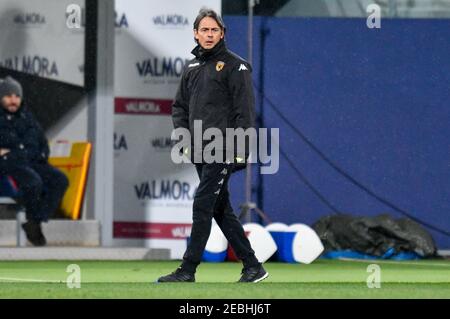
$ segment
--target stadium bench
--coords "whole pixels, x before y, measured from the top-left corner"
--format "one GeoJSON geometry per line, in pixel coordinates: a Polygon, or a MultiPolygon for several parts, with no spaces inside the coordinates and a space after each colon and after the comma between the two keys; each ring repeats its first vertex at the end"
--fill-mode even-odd
{"type": "MultiPolygon", "coordinates": [[[[61,155],[55,153],[56,156],[49,157],[49,163],[63,172],[69,180],[69,187],[61,203],[60,208],[64,216],[69,219],[76,220],[80,218],[82,204],[84,196],[87,177],[92,146],[90,142],[76,142],[74,143],[58,143],[61,144],[67,144],[68,148],[68,154],[61,155]]],[[[0,176],[0,205],[16,205],[18,209],[16,216],[16,242],[18,247],[26,245],[26,237],[21,225],[26,220],[26,213],[24,208],[14,200],[18,197],[19,190],[15,181],[9,176],[0,176]]]]}
{"type": "Polygon", "coordinates": [[[5,205],[15,205],[19,208],[16,214],[16,244],[18,247],[22,247],[26,245],[26,237],[21,225],[25,221],[25,217],[26,213],[24,208],[19,204],[18,204],[14,198],[16,197],[19,191],[15,182],[10,176],[0,176],[0,204],[5,205]]]}

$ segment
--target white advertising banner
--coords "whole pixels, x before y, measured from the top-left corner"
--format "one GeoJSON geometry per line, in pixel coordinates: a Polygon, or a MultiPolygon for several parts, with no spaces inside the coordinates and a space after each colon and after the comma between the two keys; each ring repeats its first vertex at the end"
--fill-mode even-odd
{"type": "Polygon", "coordinates": [[[209,7],[221,13],[221,0],[153,0],[136,0],[132,1],[116,0],[115,77],[115,128],[114,145],[115,149],[114,212],[114,244],[121,246],[142,246],[154,248],[167,248],[171,250],[171,258],[180,259],[186,247],[186,239],[190,234],[192,219],[192,201],[198,181],[194,166],[190,164],[175,165],[170,158],[171,145],[170,137],[173,127],[171,117],[171,108],[185,63],[194,57],[189,53],[195,45],[193,34],[193,23],[200,8],[209,7]]]}
{"type": "Polygon", "coordinates": [[[67,18],[66,9],[72,3],[84,7],[85,0],[0,0],[0,66],[9,69],[80,86],[84,86],[84,29],[68,29],[66,22],[67,18]]]}

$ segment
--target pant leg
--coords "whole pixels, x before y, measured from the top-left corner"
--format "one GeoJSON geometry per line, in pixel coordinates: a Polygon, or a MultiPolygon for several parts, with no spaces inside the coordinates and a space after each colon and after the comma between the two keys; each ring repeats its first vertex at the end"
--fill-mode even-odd
{"type": "Polygon", "coordinates": [[[241,224],[237,217],[234,213],[230,202],[228,189],[227,185],[225,185],[218,200],[215,207],[214,218],[238,257],[243,263],[245,268],[255,266],[259,263],[249,241],[241,224]]]}
{"type": "Polygon", "coordinates": [[[208,239],[210,234],[212,220],[216,203],[225,182],[231,173],[232,169],[230,164],[222,163],[212,163],[210,164],[203,164],[196,166],[198,172],[200,177],[200,183],[194,196],[193,209],[193,221],[190,240],[183,258],[183,268],[194,273],[196,268],[200,262],[208,239]]]}
{"type": "Polygon", "coordinates": [[[40,176],[43,182],[43,188],[41,198],[41,206],[40,204],[41,212],[41,219],[46,222],[50,216],[52,216],[58,207],[68,187],[69,183],[67,177],[60,171],[56,168],[46,163],[41,163],[37,164],[33,164],[32,167],[40,176]]]}
{"type": "Polygon", "coordinates": [[[19,190],[19,197],[18,199],[25,207],[27,219],[38,222],[42,221],[41,210],[41,199],[43,187],[43,181],[39,174],[30,166],[24,166],[8,165],[8,167],[2,169],[2,174],[11,176],[17,183],[19,190]]]}

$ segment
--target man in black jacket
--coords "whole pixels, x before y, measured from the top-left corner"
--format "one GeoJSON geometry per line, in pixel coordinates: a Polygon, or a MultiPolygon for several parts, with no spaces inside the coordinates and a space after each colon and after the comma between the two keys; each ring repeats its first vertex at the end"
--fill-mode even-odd
{"type": "Polygon", "coordinates": [[[200,262],[211,230],[212,217],[214,218],[244,266],[239,282],[259,282],[269,275],[258,261],[241,224],[233,212],[229,198],[228,181],[232,172],[248,158],[248,147],[243,154],[236,152],[235,148],[229,149],[224,143],[215,150],[221,154],[221,161],[210,162],[202,158],[205,148],[211,141],[202,141],[200,148],[195,147],[195,122],[201,121],[201,134],[208,129],[217,127],[226,137],[227,129],[248,129],[254,127],[254,96],[252,87],[251,66],[241,58],[227,49],[224,41],[225,27],[221,17],[211,9],[201,9],[194,23],[194,34],[197,45],[191,53],[196,57],[188,63],[184,71],[172,110],[173,121],[175,129],[182,128],[191,131],[192,143],[190,153],[201,181],[194,197],[193,208],[193,222],[190,240],[181,265],[175,272],[159,278],[156,282],[194,282],[196,269],[200,262]]]}
{"type": "Polygon", "coordinates": [[[47,140],[42,129],[26,106],[22,105],[23,92],[20,83],[9,76],[4,79],[0,79],[0,97],[1,101],[0,114],[0,175],[9,175],[17,182],[19,190],[19,201],[23,202],[26,209],[27,222],[22,225],[29,241],[36,246],[43,246],[47,244],[41,228],[41,222],[46,222],[48,218],[57,208],[68,186],[68,180],[63,173],[48,164],[49,148],[47,140]]]}

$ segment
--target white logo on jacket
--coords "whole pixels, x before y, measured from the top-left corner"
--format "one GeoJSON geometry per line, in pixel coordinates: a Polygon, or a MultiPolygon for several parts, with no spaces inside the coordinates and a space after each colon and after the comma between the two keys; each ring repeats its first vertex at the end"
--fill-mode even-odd
{"type": "Polygon", "coordinates": [[[246,66],[244,64],[240,64],[238,71],[247,70],[248,70],[246,66]]]}

